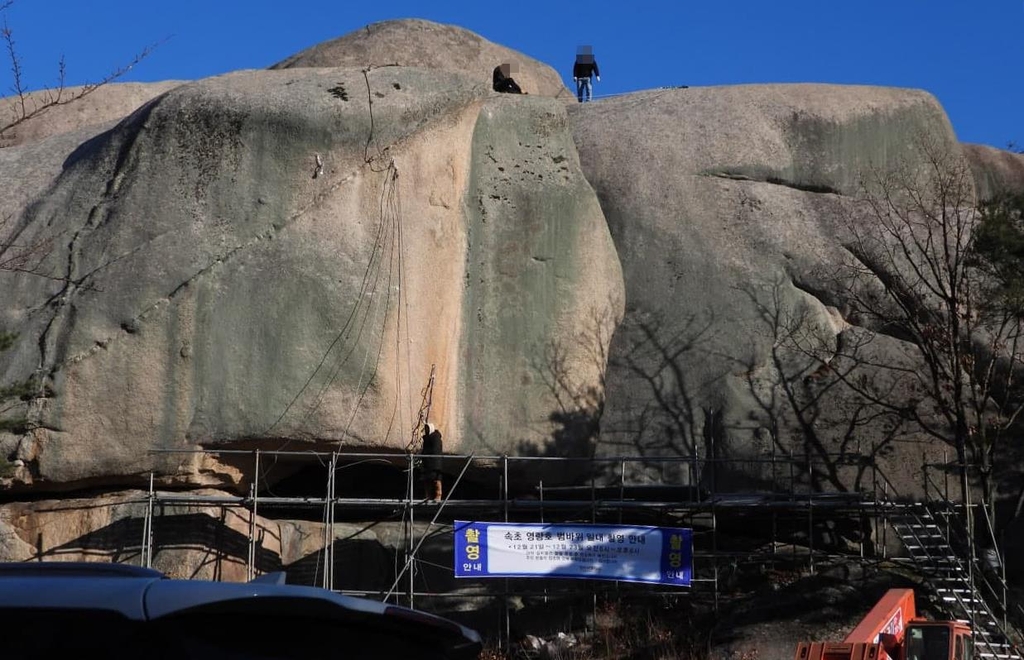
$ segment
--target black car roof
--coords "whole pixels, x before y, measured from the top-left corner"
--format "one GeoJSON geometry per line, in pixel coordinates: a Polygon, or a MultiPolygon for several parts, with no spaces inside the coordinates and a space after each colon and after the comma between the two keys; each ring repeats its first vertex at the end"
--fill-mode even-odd
{"type": "Polygon", "coordinates": [[[285,584],[282,576],[269,576],[253,582],[242,583],[171,579],[156,570],[119,564],[68,562],[41,562],[37,563],[0,563],[0,609],[49,609],[103,611],[118,614],[127,619],[144,622],[201,612],[206,614],[285,613],[350,623],[369,623],[432,639],[462,657],[474,657],[480,646],[480,637],[476,632],[452,621],[426,613],[367,599],[345,596],[320,588],[285,584]]]}

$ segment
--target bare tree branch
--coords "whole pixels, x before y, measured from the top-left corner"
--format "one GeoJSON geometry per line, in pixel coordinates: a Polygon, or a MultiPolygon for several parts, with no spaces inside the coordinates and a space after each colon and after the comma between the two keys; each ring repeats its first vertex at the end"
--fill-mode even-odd
{"type": "MultiPolygon", "coordinates": [[[[32,95],[23,76],[23,69],[17,49],[13,31],[4,15],[0,36],[3,41],[12,74],[12,85],[11,90],[15,99],[8,118],[0,119],[0,138],[15,127],[44,113],[51,108],[71,104],[84,98],[100,88],[123,77],[153,52],[161,43],[156,43],[142,49],[126,64],[117,68],[98,81],[72,89],[66,88],[66,63],[62,56],[58,63],[58,81],[55,86],[43,89],[32,95]]],[[[0,14],[15,4],[13,0],[4,0],[0,5],[0,14]]]]}
{"type": "Polygon", "coordinates": [[[853,315],[869,322],[872,332],[883,332],[910,343],[916,350],[907,364],[871,364],[872,369],[885,370],[902,387],[878,392],[873,382],[842,376],[848,386],[874,405],[899,413],[930,435],[954,447],[963,471],[969,463],[978,466],[984,501],[991,507],[994,493],[991,477],[995,453],[1008,437],[1024,403],[1020,390],[1022,318],[1016,309],[991,304],[988,277],[979,266],[973,242],[980,217],[970,168],[959,152],[922,136],[917,141],[917,160],[884,172],[874,171],[865,179],[860,206],[846,221],[852,238],[847,248],[855,260],[836,281],[851,306],[853,315]]]}
{"type": "Polygon", "coordinates": [[[9,214],[0,218],[0,271],[19,272],[30,274],[41,275],[39,268],[42,261],[53,248],[55,238],[33,239],[26,242],[20,242],[18,233],[14,232],[10,227],[14,218],[9,214]]]}

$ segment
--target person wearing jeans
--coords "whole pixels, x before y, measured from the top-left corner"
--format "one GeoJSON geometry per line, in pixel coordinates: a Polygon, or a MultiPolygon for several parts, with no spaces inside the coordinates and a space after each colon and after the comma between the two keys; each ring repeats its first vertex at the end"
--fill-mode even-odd
{"type": "Polygon", "coordinates": [[[597,81],[600,81],[600,75],[597,63],[592,53],[592,49],[588,46],[583,46],[578,50],[573,70],[573,77],[577,87],[577,98],[580,103],[585,101],[589,102],[592,98],[592,77],[596,77],[597,81]]]}
{"type": "Polygon", "coordinates": [[[592,81],[590,77],[579,77],[575,78],[577,89],[577,93],[578,101],[582,103],[585,101],[589,102],[592,98],[592,81]]]}

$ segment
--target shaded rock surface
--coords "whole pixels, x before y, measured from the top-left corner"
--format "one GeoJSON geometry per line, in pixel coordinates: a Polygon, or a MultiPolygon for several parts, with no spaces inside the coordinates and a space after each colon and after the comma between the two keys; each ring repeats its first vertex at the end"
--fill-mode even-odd
{"type": "MultiPolygon", "coordinates": [[[[798,395],[813,398],[814,379],[799,355],[785,355],[778,349],[799,332],[824,336],[830,344],[854,339],[858,330],[843,315],[845,291],[824,275],[847,258],[848,225],[865,172],[879,172],[919,157],[914,144],[925,137],[939,149],[957,153],[959,148],[944,112],[934,98],[921,91],[826,85],[753,85],[747,86],[642,92],[574,108],[569,113],[584,172],[598,194],[623,265],[628,310],[612,344],[599,452],[675,456],[698,454],[737,461],[719,466],[717,488],[750,488],[768,464],[743,463],[802,450],[822,455],[844,452],[866,454],[889,442],[881,457],[901,486],[916,487],[905,467],[908,460],[920,465],[920,450],[886,440],[885,426],[866,424],[851,432],[857,403],[832,396],[821,410],[788,400],[781,384],[791,381],[798,395]],[[797,410],[813,417],[816,436],[810,443],[794,415],[797,410]]],[[[869,346],[878,360],[892,360],[911,349],[881,335],[869,346]]],[[[856,489],[863,475],[832,465],[828,488],[856,489]]],[[[677,479],[710,481],[711,477],[684,471],[677,479]]]]}

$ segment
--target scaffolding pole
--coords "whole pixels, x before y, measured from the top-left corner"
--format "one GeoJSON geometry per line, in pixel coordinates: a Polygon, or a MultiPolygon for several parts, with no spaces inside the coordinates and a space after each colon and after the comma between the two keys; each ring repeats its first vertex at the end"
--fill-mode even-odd
{"type": "Polygon", "coordinates": [[[254,458],[254,477],[253,482],[250,487],[250,501],[251,505],[250,509],[248,551],[246,569],[247,581],[252,581],[256,576],[257,546],[257,531],[258,498],[260,469],[260,450],[256,448],[254,458]]]}
{"type": "Polygon", "coordinates": [[[408,453],[408,488],[407,501],[408,521],[406,539],[406,565],[409,571],[407,596],[409,608],[414,608],[415,594],[415,555],[412,549],[414,541],[415,530],[414,525],[414,514],[415,510],[412,504],[415,500],[415,455],[408,453]]]}
{"type": "Polygon", "coordinates": [[[336,491],[335,490],[336,468],[336,452],[332,452],[328,467],[324,515],[324,573],[322,585],[324,589],[333,590],[334,586],[334,524],[336,491]]]}
{"type": "MultiPolygon", "coordinates": [[[[411,572],[414,559],[416,555],[423,543],[428,537],[430,528],[436,524],[437,520],[444,509],[453,493],[455,492],[465,473],[471,464],[474,457],[470,455],[451,488],[447,489],[447,493],[445,497],[440,503],[436,505],[437,510],[423,534],[409,553],[409,559],[396,579],[384,600],[392,594],[398,585],[406,571],[411,572]]],[[[411,596],[415,593],[411,591],[411,596]]]]}
{"type": "Polygon", "coordinates": [[[141,565],[147,568],[152,568],[153,526],[154,504],[155,497],[154,486],[154,474],[152,471],[149,476],[149,488],[147,497],[146,508],[144,519],[142,545],[140,555],[141,565]]]}

